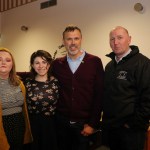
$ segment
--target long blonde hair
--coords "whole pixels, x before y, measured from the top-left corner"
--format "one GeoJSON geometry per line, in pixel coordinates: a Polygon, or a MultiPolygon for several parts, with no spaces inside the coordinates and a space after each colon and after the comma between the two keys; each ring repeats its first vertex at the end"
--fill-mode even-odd
{"type": "Polygon", "coordinates": [[[9,74],[9,80],[10,84],[15,85],[13,86],[17,86],[21,83],[20,82],[19,78],[16,73],[16,68],[14,58],[10,50],[6,48],[2,47],[0,47],[0,52],[5,52],[9,53],[12,59],[12,68],[9,74]]]}

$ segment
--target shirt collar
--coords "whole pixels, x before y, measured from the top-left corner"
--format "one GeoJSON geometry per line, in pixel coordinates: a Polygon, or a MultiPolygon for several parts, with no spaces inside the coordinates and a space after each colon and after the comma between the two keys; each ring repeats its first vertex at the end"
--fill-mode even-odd
{"type": "MultiPolygon", "coordinates": [[[[75,61],[77,60],[82,61],[85,55],[85,51],[83,50],[79,50],[83,53],[78,57],[77,57],[75,61]]],[[[67,55],[67,61],[72,61],[72,59],[70,58],[68,54],[67,55]]]]}
{"type": "Polygon", "coordinates": [[[125,57],[132,51],[130,47],[129,49],[118,61],[116,56],[115,55],[115,59],[117,63],[123,59],[125,57]]]}

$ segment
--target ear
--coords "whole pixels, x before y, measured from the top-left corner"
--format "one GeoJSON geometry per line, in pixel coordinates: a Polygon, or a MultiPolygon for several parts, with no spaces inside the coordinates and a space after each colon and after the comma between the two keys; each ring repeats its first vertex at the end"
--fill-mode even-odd
{"type": "Polygon", "coordinates": [[[51,65],[48,63],[47,66],[49,69],[51,65]]]}
{"type": "Polygon", "coordinates": [[[32,63],[31,67],[34,69],[34,65],[32,63]]]}
{"type": "Polygon", "coordinates": [[[48,62],[46,68],[48,71],[50,68],[50,64],[48,62]]]}
{"type": "Polygon", "coordinates": [[[62,43],[64,46],[65,41],[64,43],[64,39],[62,39],[62,43]]]}
{"type": "Polygon", "coordinates": [[[131,36],[129,36],[129,40],[128,42],[130,45],[131,41],[131,36]]]}

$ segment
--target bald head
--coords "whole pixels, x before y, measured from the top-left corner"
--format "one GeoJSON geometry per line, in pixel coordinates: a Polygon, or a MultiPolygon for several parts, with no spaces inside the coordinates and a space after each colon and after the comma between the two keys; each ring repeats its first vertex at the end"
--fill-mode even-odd
{"type": "Polygon", "coordinates": [[[117,30],[121,30],[124,31],[129,37],[129,33],[127,29],[121,26],[117,26],[111,30],[110,33],[110,34],[115,31],[117,30]]]}
{"type": "Polygon", "coordinates": [[[131,42],[131,37],[129,35],[128,30],[121,26],[118,26],[116,27],[110,31],[109,37],[110,39],[110,46],[115,54],[117,55],[115,56],[121,57],[129,50],[129,46],[131,42]]]}

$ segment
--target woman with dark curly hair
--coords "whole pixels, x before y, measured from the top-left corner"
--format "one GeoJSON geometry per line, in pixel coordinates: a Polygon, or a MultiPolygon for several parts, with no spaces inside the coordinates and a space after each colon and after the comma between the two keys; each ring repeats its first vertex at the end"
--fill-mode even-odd
{"type": "Polygon", "coordinates": [[[38,50],[31,55],[30,62],[30,67],[31,67],[30,71],[32,75],[32,77],[27,79],[25,83],[26,88],[27,92],[27,100],[29,116],[31,125],[31,129],[33,136],[34,141],[31,145],[31,150],[47,150],[45,149],[57,150],[57,146],[54,121],[56,105],[58,97],[58,83],[57,79],[53,76],[51,74],[50,70],[52,61],[52,57],[51,56],[47,51],[43,50],[38,50]]]}

